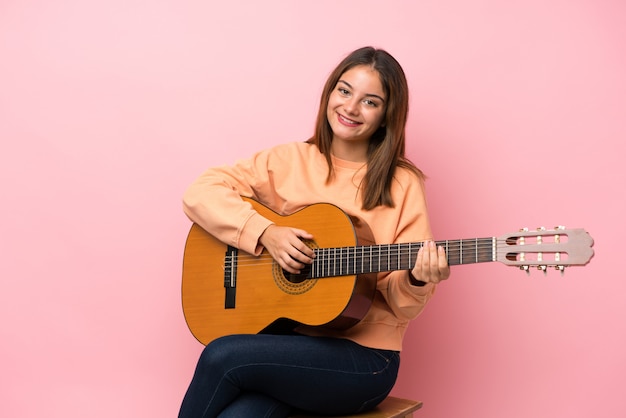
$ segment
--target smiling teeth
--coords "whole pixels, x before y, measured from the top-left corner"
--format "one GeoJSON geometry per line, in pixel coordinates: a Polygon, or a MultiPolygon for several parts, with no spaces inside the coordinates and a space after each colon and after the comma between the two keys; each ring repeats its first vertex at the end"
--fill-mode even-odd
{"type": "Polygon", "coordinates": [[[359,122],[354,121],[343,116],[344,115],[339,114],[339,117],[346,122],[352,124],[358,124],[359,122]]]}

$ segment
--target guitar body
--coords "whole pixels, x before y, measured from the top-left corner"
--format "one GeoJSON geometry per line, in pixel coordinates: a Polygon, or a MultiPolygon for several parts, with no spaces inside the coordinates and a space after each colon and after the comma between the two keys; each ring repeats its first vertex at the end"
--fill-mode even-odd
{"type": "MultiPolygon", "coordinates": [[[[217,337],[237,333],[259,333],[281,322],[285,322],[345,329],[355,324],[367,313],[374,295],[376,283],[376,274],[352,275],[305,279],[293,282],[265,250],[259,257],[231,248],[214,238],[195,223],[191,229],[186,242],[183,263],[182,298],[184,315],[191,332],[201,343],[206,344],[217,337]],[[231,306],[227,306],[226,283],[234,282],[231,306]],[[226,254],[229,249],[235,251],[234,258],[226,254]],[[237,265],[228,272],[227,266],[237,265]]],[[[315,239],[307,244],[314,248],[350,247],[356,245],[358,222],[353,222],[348,215],[334,205],[317,203],[291,215],[281,216],[251,199],[243,199],[251,203],[259,213],[280,226],[296,227],[312,233],[315,239]]]]}

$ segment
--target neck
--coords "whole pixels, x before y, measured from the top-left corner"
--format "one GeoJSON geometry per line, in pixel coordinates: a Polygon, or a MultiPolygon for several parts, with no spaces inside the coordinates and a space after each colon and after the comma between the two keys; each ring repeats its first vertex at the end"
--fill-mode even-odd
{"type": "MultiPolygon", "coordinates": [[[[315,250],[316,257],[308,274],[317,278],[400,270],[409,270],[414,266],[419,249],[423,246],[423,242],[391,244],[348,247],[320,248],[315,250]]],[[[494,237],[439,241],[436,244],[443,246],[446,252],[449,265],[455,265],[470,264],[496,261],[496,242],[494,237]]]]}
{"type": "Polygon", "coordinates": [[[343,141],[333,140],[331,147],[331,154],[337,158],[348,161],[355,162],[359,162],[363,163],[367,162],[367,156],[368,142],[363,142],[347,143],[343,141]]]}

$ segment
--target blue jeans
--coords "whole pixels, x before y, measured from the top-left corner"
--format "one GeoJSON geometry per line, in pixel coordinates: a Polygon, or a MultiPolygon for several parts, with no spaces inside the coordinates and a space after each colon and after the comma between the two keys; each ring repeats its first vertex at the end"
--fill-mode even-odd
{"type": "Polygon", "coordinates": [[[396,380],[400,360],[398,352],[367,348],[346,339],[312,337],[299,335],[279,335],[258,334],[254,335],[234,335],[219,338],[207,345],[200,356],[195,373],[182,403],[179,418],[240,417],[285,417],[297,411],[304,411],[317,414],[342,415],[365,411],[373,408],[385,398],[391,390],[396,380]]]}

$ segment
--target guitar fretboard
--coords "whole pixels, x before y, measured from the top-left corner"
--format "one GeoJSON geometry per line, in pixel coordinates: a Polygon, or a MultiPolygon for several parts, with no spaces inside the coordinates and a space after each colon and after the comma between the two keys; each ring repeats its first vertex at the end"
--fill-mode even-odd
{"type": "MultiPolygon", "coordinates": [[[[388,271],[412,269],[417,258],[417,254],[423,245],[422,241],[415,243],[407,243],[349,247],[321,248],[315,249],[316,257],[311,267],[310,273],[312,278],[318,278],[361,274],[388,271]]],[[[494,237],[479,238],[455,240],[437,241],[437,245],[445,249],[449,265],[457,265],[496,261],[496,241],[494,237]]]]}

